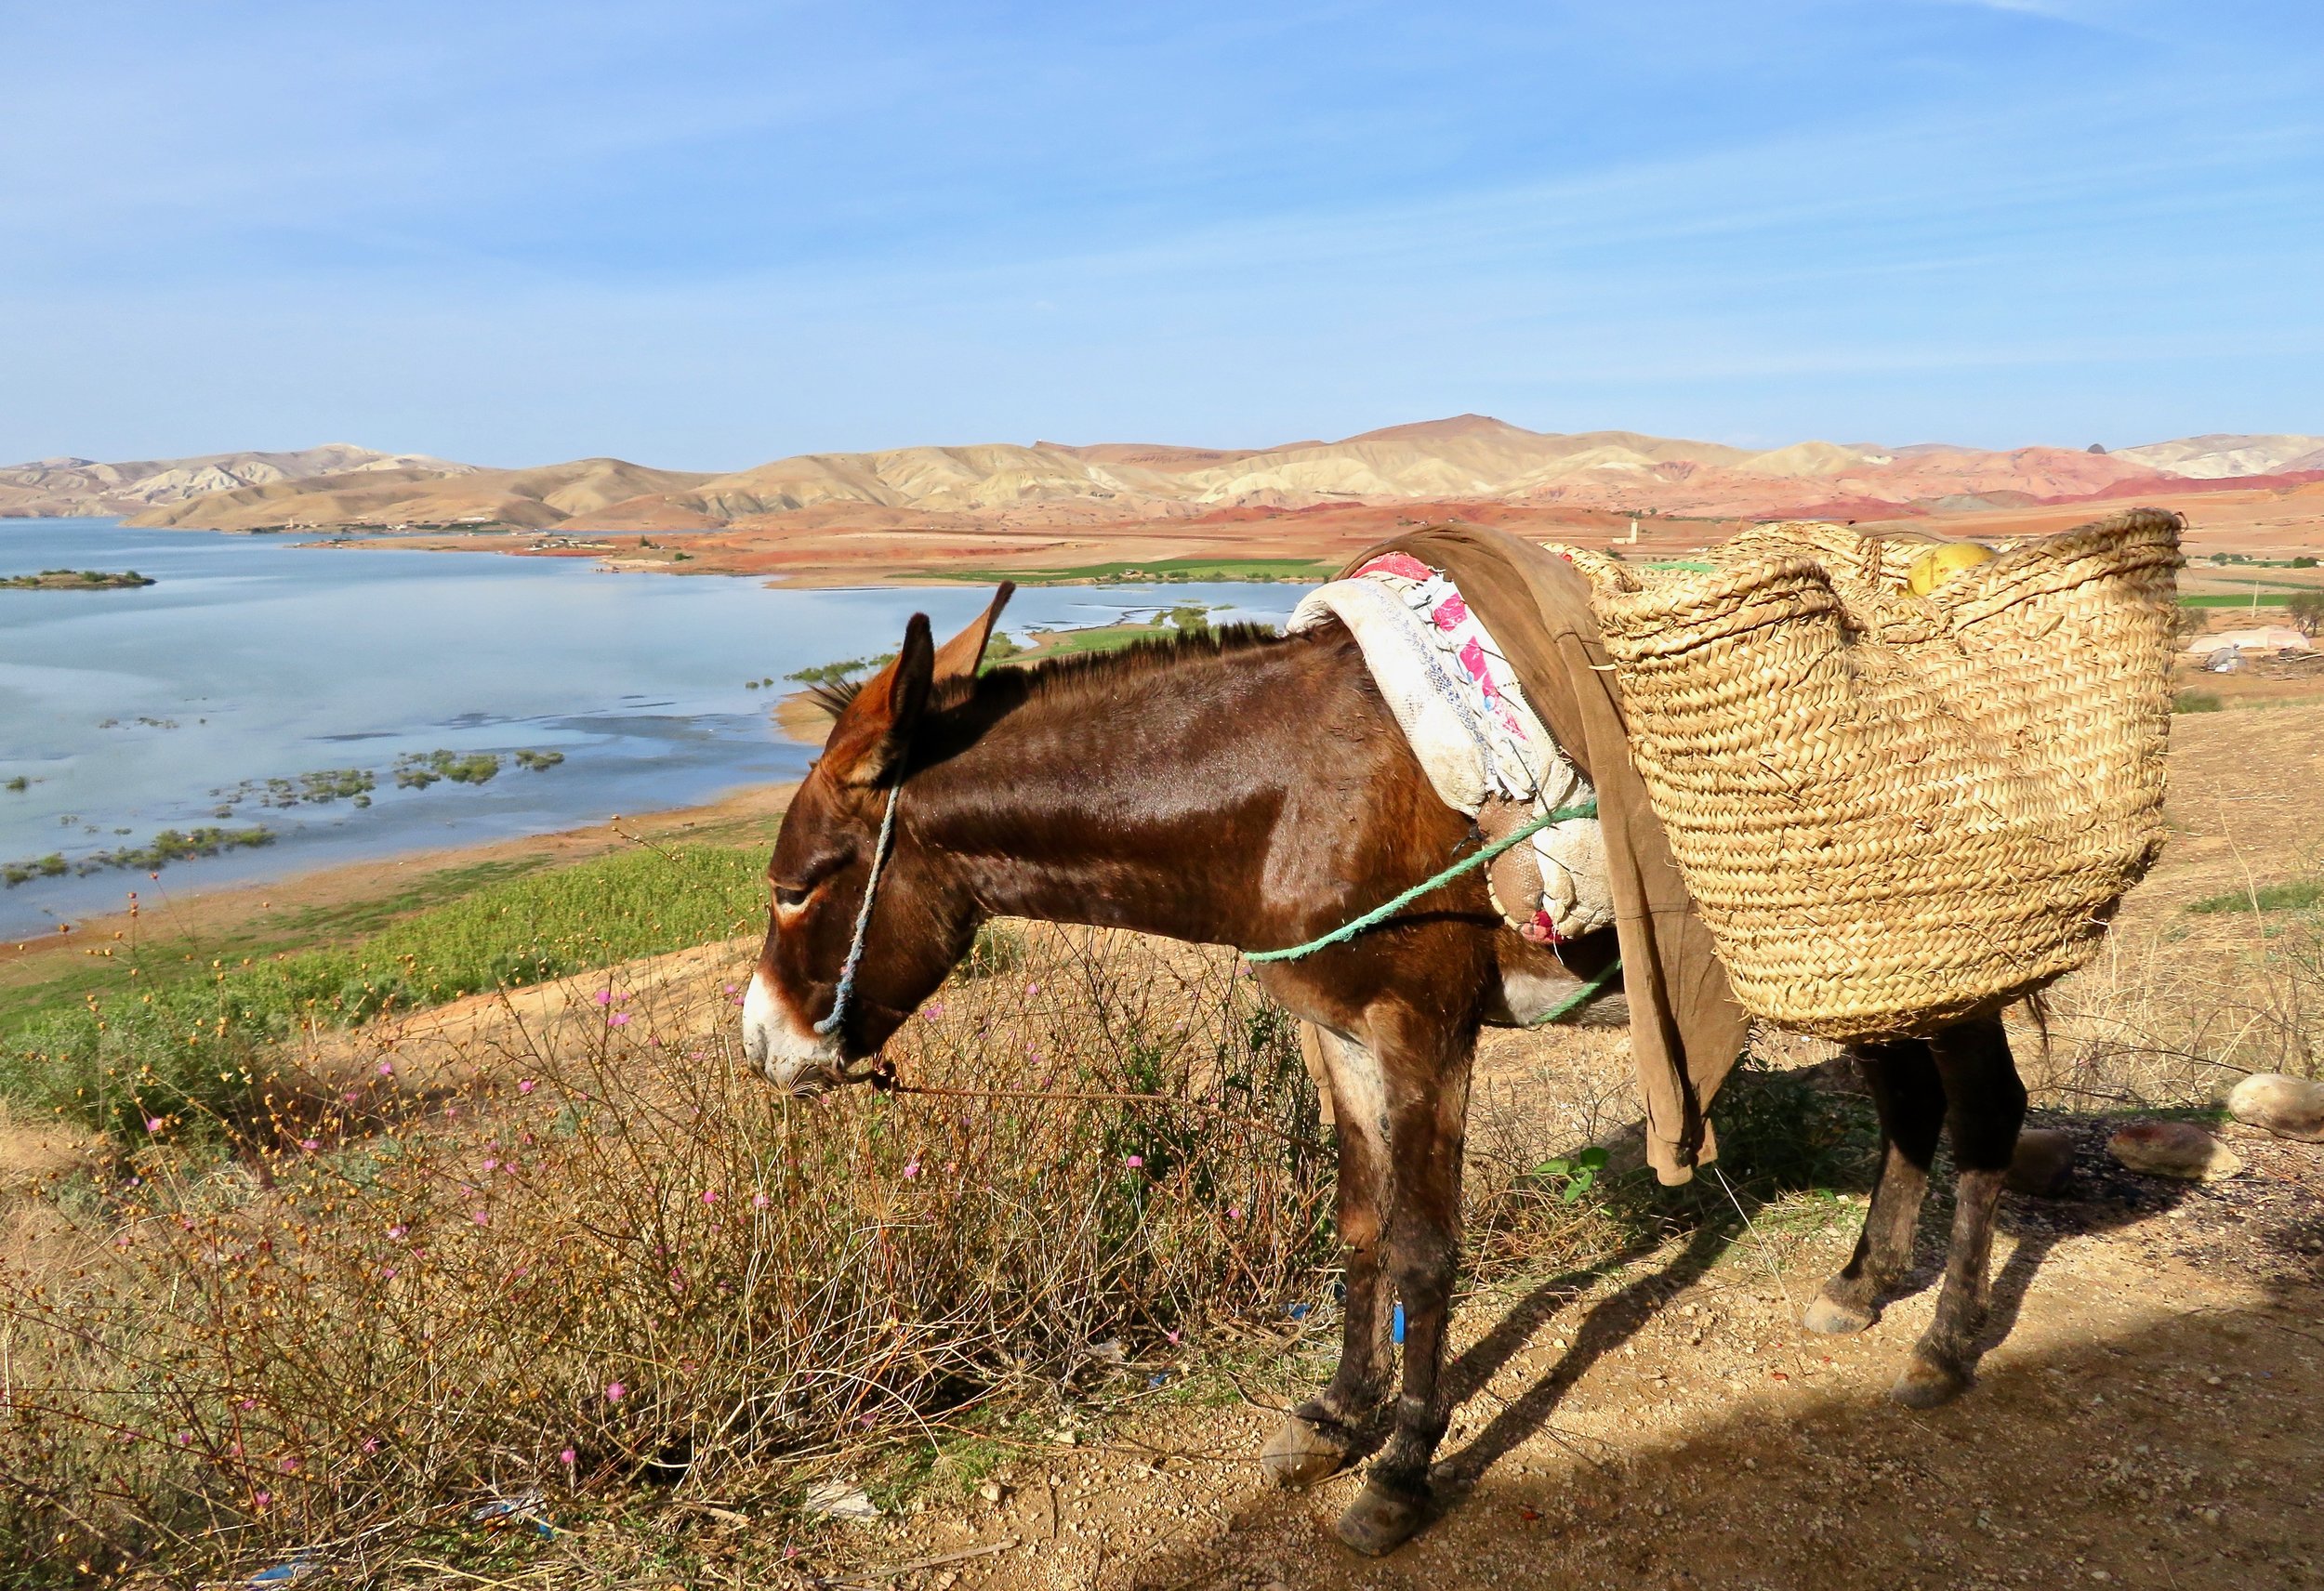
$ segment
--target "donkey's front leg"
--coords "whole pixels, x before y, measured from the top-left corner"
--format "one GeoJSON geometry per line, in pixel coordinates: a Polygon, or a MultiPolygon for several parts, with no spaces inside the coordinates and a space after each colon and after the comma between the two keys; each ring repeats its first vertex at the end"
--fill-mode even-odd
{"type": "Polygon", "coordinates": [[[1338,1151],[1337,1217],[1344,1268],[1343,1348],[1336,1374],[1322,1395],[1295,1408],[1263,1451],[1260,1461],[1264,1477],[1278,1487],[1301,1487],[1325,1479],[1343,1467],[1363,1439],[1361,1428],[1386,1397],[1393,1362],[1391,1335],[1394,1291],[1381,1265],[1387,1161],[1384,1109],[1377,1062],[1362,1045],[1327,1030],[1318,1030],[1332,1099],[1338,1151]]]}
{"type": "Polygon", "coordinates": [[[1927,1040],[1909,1038],[1865,1045],[1855,1052],[1877,1111],[1882,1137],[1882,1156],[1861,1235],[1845,1268],[1829,1280],[1804,1314],[1806,1329],[1829,1335],[1862,1331],[1876,1320],[1886,1295],[1911,1269],[1917,1225],[1946,1114],[1948,1098],[1927,1040]]]}
{"type": "Polygon", "coordinates": [[[1988,1264],[1998,1197],[2011,1164],[2027,1103],[2000,1018],[1988,1017],[1955,1024],[1929,1041],[1946,1096],[1947,1122],[1958,1174],[1958,1190],[1946,1272],[1933,1322],[1918,1342],[1891,1395],[1909,1407],[1928,1408],[1948,1400],[1968,1387],[1978,1353],[1977,1339],[1986,1322],[1989,1292],[1988,1264]]]}
{"type": "Polygon", "coordinates": [[[1430,1498],[1427,1469],[1450,1421],[1441,1374],[1459,1255],[1461,1159],[1473,1030],[1459,1035],[1432,1035],[1435,1042],[1382,1047],[1390,1132],[1389,1262],[1406,1312],[1402,1383],[1392,1434],[1364,1489],[1336,1528],[1343,1544],[1372,1557],[1393,1550],[1424,1523],[1430,1498]]]}

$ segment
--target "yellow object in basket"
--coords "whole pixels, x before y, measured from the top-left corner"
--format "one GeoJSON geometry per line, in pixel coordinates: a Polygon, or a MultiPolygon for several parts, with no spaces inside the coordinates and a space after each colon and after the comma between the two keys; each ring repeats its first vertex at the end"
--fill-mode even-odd
{"type": "Polygon", "coordinates": [[[1974,542],[1954,542],[1941,545],[1917,556],[1908,569],[1908,587],[1913,595],[1925,597],[1963,571],[1991,560],[1997,555],[1989,548],[1974,542]]]}

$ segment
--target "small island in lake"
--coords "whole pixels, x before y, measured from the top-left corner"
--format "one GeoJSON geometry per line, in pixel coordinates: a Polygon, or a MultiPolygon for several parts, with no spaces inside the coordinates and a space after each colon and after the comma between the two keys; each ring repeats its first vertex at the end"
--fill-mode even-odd
{"type": "Polygon", "coordinates": [[[133,571],[112,572],[80,570],[48,570],[33,574],[0,577],[0,589],[93,590],[142,587],[156,584],[155,580],[133,571]]]}

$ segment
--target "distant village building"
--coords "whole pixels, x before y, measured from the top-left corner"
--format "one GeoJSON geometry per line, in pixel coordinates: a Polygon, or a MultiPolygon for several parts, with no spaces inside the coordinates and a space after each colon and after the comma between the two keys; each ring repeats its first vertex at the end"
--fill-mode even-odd
{"type": "Polygon", "coordinates": [[[2265,656],[2287,652],[2309,652],[2316,650],[2315,643],[2299,630],[2289,625],[2273,625],[2195,637],[2185,651],[2187,655],[2202,658],[2205,667],[2213,672],[2235,672],[2244,657],[2251,655],[2265,656]]]}

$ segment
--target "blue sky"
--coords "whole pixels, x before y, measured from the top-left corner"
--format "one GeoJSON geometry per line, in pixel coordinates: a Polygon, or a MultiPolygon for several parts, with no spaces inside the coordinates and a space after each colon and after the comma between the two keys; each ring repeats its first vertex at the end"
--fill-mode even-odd
{"type": "Polygon", "coordinates": [[[555,3],[81,3],[0,6],[0,458],[155,456],[341,440],[503,465],[607,453],[677,467],[733,468],[798,451],[1042,438],[1256,445],[1475,409],[1542,430],[1623,427],[1761,445],[1803,439],[2124,444],[2209,431],[2324,430],[2324,7],[2093,0],[1801,0],[1391,6],[555,3]]]}

